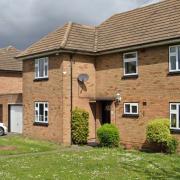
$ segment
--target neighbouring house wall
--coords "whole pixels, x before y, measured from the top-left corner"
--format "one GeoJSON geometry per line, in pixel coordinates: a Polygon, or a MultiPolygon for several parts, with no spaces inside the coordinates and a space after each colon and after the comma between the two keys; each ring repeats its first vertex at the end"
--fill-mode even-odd
{"type": "Polygon", "coordinates": [[[0,112],[0,118],[1,116],[0,122],[3,122],[8,128],[8,105],[11,104],[22,104],[22,74],[21,72],[0,70],[0,104],[2,108],[2,109],[0,112]]]}
{"type": "Polygon", "coordinates": [[[95,113],[96,113],[95,109],[95,105],[94,103],[90,103],[90,99],[95,98],[95,90],[96,84],[95,79],[96,81],[95,59],[94,57],[82,55],[76,55],[74,56],[73,57],[73,63],[72,67],[73,71],[73,85],[72,89],[73,93],[73,110],[76,106],[77,107],[84,109],[89,112],[89,134],[88,141],[94,141],[96,137],[96,132],[95,121],[96,117],[95,113]],[[81,74],[87,74],[89,77],[88,81],[83,84],[79,82],[78,81],[78,76],[81,74]]]}
{"type": "Polygon", "coordinates": [[[0,122],[3,122],[8,128],[8,106],[11,104],[22,104],[22,94],[20,93],[18,94],[8,94],[0,95],[0,105],[2,105],[2,112],[1,110],[2,114],[1,115],[2,119],[0,119],[0,122]]]}
{"type": "MultiPolygon", "coordinates": [[[[135,146],[142,146],[146,139],[146,126],[148,122],[153,119],[161,117],[164,118],[169,118],[169,102],[180,102],[180,77],[177,75],[169,75],[168,66],[169,57],[168,53],[169,49],[169,46],[163,46],[159,47],[156,47],[138,50],[138,70],[139,74],[138,78],[123,78],[123,54],[121,53],[114,54],[97,57],[96,62],[96,96],[109,97],[113,96],[117,93],[121,93],[122,100],[119,105],[115,106],[115,124],[119,127],[120,131],[122,144],[125,144],[127,147],[132,145],[135,146]],[[126,102],[139,102],[139,118],[123,117],[123,104],[126,102]]],[[[176,136],[180,139],[179,135],[176,136]]]]}
{"type": "Polygon", "coordinates": [[[49,70],[48,72],[49,76],[48,80],[34,81],[35,73],[34,75],[35,65],[35,60],[25,60],[23,63],[23,90],[24,118],[24,130],[23,128],[24,135],[30,136],[35,138],[49,140],[59,142],[63,142],[63,85],[63,58],[62,54],[57,56],[49,56],[49,70]],[[37,101],[47,101],[49,106],[48,113],[49,118],[48,120],[49,124],[48,127],[42,126],[33,125],[35,116],[34,103],[37,101]]]}
{"type": "Polygon", "coordinates": [[[22,93],[22,74],[21,72],[5,71],[0,71],[0,95],[3,94],[7,94],[22,93]]]}

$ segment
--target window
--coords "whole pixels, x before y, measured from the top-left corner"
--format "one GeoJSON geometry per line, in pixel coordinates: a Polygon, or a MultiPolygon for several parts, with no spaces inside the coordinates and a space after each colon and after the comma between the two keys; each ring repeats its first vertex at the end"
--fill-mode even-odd
{"type": "Polygon", "coordinates": [[[138,103],[125,103],[124,106],[124,114],[129,115],[138,115],[138,103]]]}
{"type": "Polygon", "coordinates": [[[169,71],[172,72],[180,71],[180,46],[173,46],[169,47],[169,71]]]}
{"type": "Polygon", "coordinates": [[[137,52],[132,52],[130,53],[125,53],[123,57],[124,59],[124,74],[125,76],[132,75],[136,75],[138,74],[137,69],[138,63],[137,56],[137,52]]]}
{"type": "Polygon", "coordinates": [[[48,123],[48,103],[46,102],[35,102],[35,122],[42,123],[48,123]]]}
{"type": "Polygon", "coordinates": [[[170,106],[170,125],[171,129],[180,129],[180,103],[171,103],[170,106]]]}
{"type": "Polygon", "coordinates": [[[46,58],[40,58],[35,60],[35,78],[38,79],[43,78],[47,78],[48,76],[48,57],[44,57],[46,58]]]}

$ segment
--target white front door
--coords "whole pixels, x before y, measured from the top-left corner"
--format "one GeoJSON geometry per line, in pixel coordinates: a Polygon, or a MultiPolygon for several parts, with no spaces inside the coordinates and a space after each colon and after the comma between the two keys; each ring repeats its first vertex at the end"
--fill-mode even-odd
{"type": "Polygon", "coordinates": [[[18,105],[11,105],[10,108],[10,131],[16,133],[22,133],[23,123],[23,111],[22,106],[18,105]]]}

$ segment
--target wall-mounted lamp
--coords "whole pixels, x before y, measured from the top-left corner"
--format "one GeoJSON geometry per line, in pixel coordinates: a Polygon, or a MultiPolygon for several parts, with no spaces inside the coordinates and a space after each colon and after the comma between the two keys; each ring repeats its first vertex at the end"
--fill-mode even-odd
{"type": "Polygon", "coordinates": [[[118,92],[115,96],[115,99],[116,103],[120,103],[122,99],[120,94],[118,92]]]}

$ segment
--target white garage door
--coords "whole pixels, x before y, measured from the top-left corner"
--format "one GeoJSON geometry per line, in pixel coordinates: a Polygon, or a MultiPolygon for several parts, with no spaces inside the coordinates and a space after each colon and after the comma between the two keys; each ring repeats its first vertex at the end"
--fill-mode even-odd
{"type": "Polygon", "coordinates": [[[10,131],[16,133],[22,133],[23,123],[23,111],[22,106],[16,105],[11,105],[10,108],[10,131]]]}

